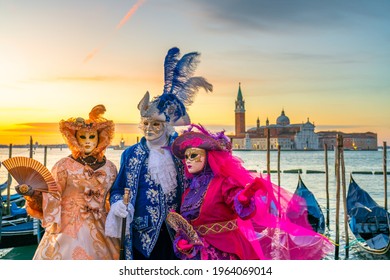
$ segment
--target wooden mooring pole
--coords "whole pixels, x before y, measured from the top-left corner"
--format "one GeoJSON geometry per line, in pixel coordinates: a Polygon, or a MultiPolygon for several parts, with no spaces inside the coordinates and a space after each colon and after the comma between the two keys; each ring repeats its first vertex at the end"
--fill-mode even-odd
{"type": "Polygon", "coordinates": [[[271,129],[267,128],[267,173],[269,177],[270,175],[270,130],[271,129]]]}
{"type": "MultiPolygon", "coordinates": [[[[12,178],[10,173],[8,173],[7,190],[7,207],[6,212],[9,216],[10,212],[10,199],[11,193],[10,195],[11,188],[11,184],[12,178]]],[[[11,159],[12,155],[13,144],[10,144],[9,149],[9,159],[10,157],[11,159]]]]}
{"type": "Polygon", "coordinates": [[[326,142],[324,145],[324,150],[325,156],[324,154],[325,162],[325,179],[326,197],[326,225],[329,230],[330,216],[329,218],[330,213],[329,196],[329,185],[328,160],[328,150],[326,142]]]}
{"type": "Polygon", "coordinates": [[[278,151],[277,166],[278,182],[278,186],[282,185],[281,184],[280,168],[280,159],[281,151],[281,147],[282,146],[278,145],[278,151]]]}
{"type": "Polygon", "coordinates": [[[45,146],[44,149],[44,166],[47,166],[47,146],[45,146]]]}
{"type": "Polygon", "coordinates": [[[335,260],[339,260],[339,240],[340,242],[339,233],[339,222],[340,202],[340,156],[339,158],[340,146],[341,146],[340,141],[342,144],[342,137],[341,135],[337,135],[337,147],[335,153],[336,153],[335,162],[336,185],[336,207],[335,228],[335,244],[336,242],[335,251],[335,260]]]}
{"type": "Polygon", "coordinates": [[[348,259],[349,257],[349,240],[348,221],[347,208],[346,195],[347,197],[346,188],[345,167],[344,155],[343,142],[340,151],[340,155],[341,175],[341,179],[343,199],[344,218],[344,222],[345,242],[345,258],[348,259]]]}
{"type": "MultiPolygon", "coordinates": [[[[337,159],[338,155],[337,156],[338,150],[338,148],[337,143],[336,144],[336,146],[334,150],[334,162],[336,167],[337,163],[337,159]]],[[[337,171],[335,168],[335,176],[337,176],[337,171]]],[[[336,142],[337,142],[337,136],[336,137],[336,142]]]]}
{"type": "Polygon", "coordinates": [[[383,165],[384,183],[384,207],[387,211],[388,208],[387,195],[387,144],[385,140],[383,143],[383,165]]]}
{"type": "MultiPolygon", "coordinates": [[[[281,194],[281,186],[280,165],[280,158],[281,148],[279,144],[278,146],[278,153],[277,166],[278,182],[278,206],[280,209],[281,202],[280,204],[281,194]]],[[[279,219],[281,216],[281,211],[277,211],[279,212],[279,219]]]]}
{"type": "MultiPolygon", "coordinates": [[[[42,233],[41,235],[42,229],[42,224],[41,220],[37,220],[37,238],[38,244],[42,238],[42,233]]],[[[44,146],[44,161],[43,159],[44,163],[44,166],[47,166],[47,146],[44,146]]]]}
{"type": "Polygon", "coordinates": [[[31,135],[30,138],[30,144],[29,149],[30,147],[29,153],[30,151],[29,156],[31,158],[33,158],[33,140],[31,135]]]}

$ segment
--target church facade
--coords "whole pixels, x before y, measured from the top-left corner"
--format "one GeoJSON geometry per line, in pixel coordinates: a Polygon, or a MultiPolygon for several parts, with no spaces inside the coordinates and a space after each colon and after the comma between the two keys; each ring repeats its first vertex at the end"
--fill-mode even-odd
{"type": "MultiPolygon", "coordinates": [[[[306,122],[291,124],[289,118],[285,113],[283,108],[281,114],[276,120],[275,124],[271,124],[267,118],[264,126],[260,126],[260,120],[258,117],[256,126],[246,130],[245,121],[245,103],[241,89],[241,84],[239,84],[237,99],[235,102],[235,135],[230,136],[232,141],[233,149],[240,150],[267,150],[267,143],[269,140],[269,146],[271,150],[277,150],[279,147],[283,150],[319,150],[324,148],[324,143],[328,143],[328,149],[333,149],[335,138],[337,133],[325,131],[318,133],[315,132],[315,127],[314,123],[310,122],[308,117],[306,122]]],[[[344,140],[344,145],[346,149],[360,149],[377,150],[377,135],[371,132],[363,133],[353,133],[347,134],[339,132],[347,137],[344,140]],[[353,145],[349,145],[351,141],[349,138],[353,138],[353,145]]]]}

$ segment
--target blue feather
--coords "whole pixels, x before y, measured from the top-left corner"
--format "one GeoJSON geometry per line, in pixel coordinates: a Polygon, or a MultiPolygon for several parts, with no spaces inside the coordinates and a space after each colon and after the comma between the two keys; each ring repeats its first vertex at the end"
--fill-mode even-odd
{"type": "Polygon", "coordinates": [[[168,52],[165,58],[164,65],[164,93],[167,93],[171,91],[172,81],[174,73],[174,70],[179,59],[180,52],[179,48],[175,47],[172,47],[168,52]]]}
{"type": "Polygon", "coordinates": [[[180,120],[181,125],[190,121],[186,111],[186,106],[192,105],[195,94],[198,92],[199,88],[204,88],[207,92],[212,91],[212,86],[204,77],[193,77],[199,61],[200,52],[191,52],[186,54],[180,58],[180,51],[177,47],[173,47],[168,52],[165,58],[164,65],[164,89],[163,93],[151,102],[155,104],[159,114],[164,114],[167,122],[175,123],[180,120]]]}
{"type": "Polygon", "coordinates": [[[198,56],[199,58],[200,54],[200,53],[196,52],[192,52],[186,54],[178,61],[174,70],[171,90],[170,93],[172,93],[176,95],[184,86],[187,81],[194,73],[199,62],[198,56]]]}
{"type": "Polygon", "coordinates": [[[199,88],[203,88],[206,92],[211,92],[213,91],[213,87],[205,78],[201,77],[190,77],[184,85],[183,89],[182,90],[178,92],[177,97],[187,106],[191,105],[193,103],[195,95],[196,95],[199,89],[199,88]]]}

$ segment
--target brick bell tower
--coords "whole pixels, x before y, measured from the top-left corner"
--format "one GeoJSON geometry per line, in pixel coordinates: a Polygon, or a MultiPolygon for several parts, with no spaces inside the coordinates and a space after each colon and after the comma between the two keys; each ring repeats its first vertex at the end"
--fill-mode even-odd
{"type": "Polygon", "coordinates": [[[245,136],[246,129],[245,128],[245,102],[242,95],[241,88],[241,83],[239,83],[239,87],[238,92],[237,99],[235,102],[235,135],[238,136],[245,136]]]}

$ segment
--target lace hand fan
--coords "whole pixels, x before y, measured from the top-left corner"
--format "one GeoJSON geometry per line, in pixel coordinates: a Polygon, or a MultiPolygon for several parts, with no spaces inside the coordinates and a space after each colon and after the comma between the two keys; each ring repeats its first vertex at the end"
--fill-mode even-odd
{"type": "Polygon", "coordinates": [[[167,215],[166,221],[176,232],[180,232],[180,231],[185,234],[188,239],[189,242],[194,245],[202,245],[203,247],[203,243],[199,237],[199,236],[192,226],[192,225],[187,222],[181,215],[175,212],[169,212],[167,215]]]}
{"type": "Polygon", "coordinates": [[[4,166],[12,176],[19,184],[18,188],[18,192],[23,195],[28,195],[32,193],[31,190],[35,191],[46,192],[55,194],[54,192],[49,190],[49,186],[56,188],[56,183],[49,170],[42,164],[36,160],[26,157],[13,157],[1,162],[4,166]]]}

